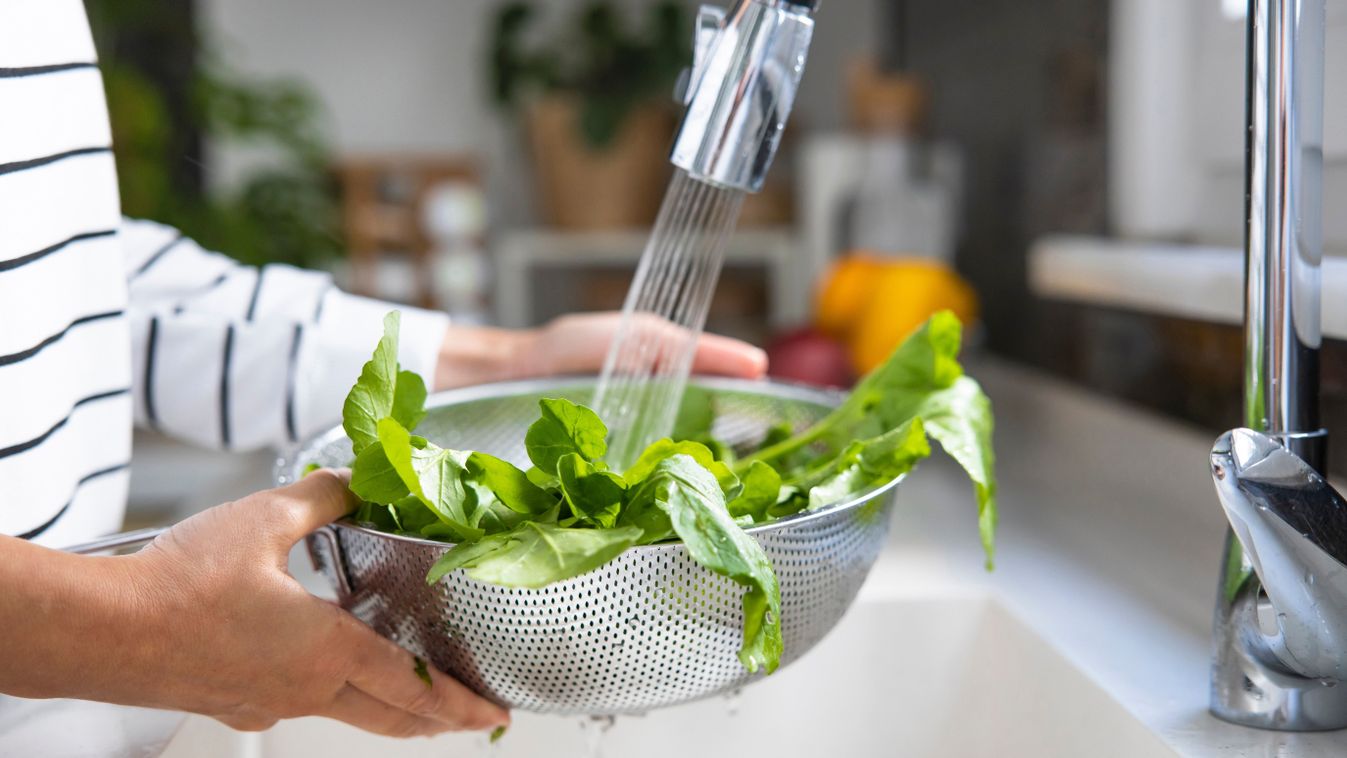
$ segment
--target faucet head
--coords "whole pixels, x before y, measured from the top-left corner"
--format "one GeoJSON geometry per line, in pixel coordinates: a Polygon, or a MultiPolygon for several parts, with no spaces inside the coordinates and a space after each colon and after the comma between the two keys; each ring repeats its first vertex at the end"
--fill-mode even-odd
{"type": "Polygon", "coordinates": [[[686,87],[686,111],[671,152],[671,162],[701,181],[745,191],[758,192],[774,156],[802,76],[813,29],[812,14],[818,3],[792,0],[737,0],[729,10],[704,5],[699,12],[694,41],[694,61],[686,87]]]}

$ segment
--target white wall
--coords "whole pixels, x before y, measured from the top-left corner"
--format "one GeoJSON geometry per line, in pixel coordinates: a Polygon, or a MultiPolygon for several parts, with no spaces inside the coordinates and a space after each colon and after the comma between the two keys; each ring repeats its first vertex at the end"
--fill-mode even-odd
{"type": "MultiPolygon", "coordinates": [[[[202,30],[228,64],[242,73],[296,78],[309,84],[328,108],[333,144],[342,152],[432,151],[477,152],[487,161],[498,220],[517,221],[527,218],[530,194],[519,142],[486,101],[484,59],[494,12],[503,0],[202,0],[201,17],[202,30]]],[[[843,123],[843,93],[839,84],[847,59],[855,52],[871,49],[877,15],[872,0],[830,0],[822,5],[805,79],[795,107],[800,127],[833,128],[843,123]]],[[[236,146],[213,150],[210,161],[216,181],[227,183],[248,161],[265,159],[236,146]]],[[[537,2],[544,18],[564,21],[580,0],[548,0],[537,2]]],[[[622,5],[638,10],[647,0],[623,0],[622,5]]]]}
{"type": "MultiPolygon", "coordinates": [[[[1182,239],[1234,246],[1242,245],[1245,21],[1222,12],[1223,0],[1114,0],[1110,54],[1110,184],[1111,216],[1120,235],[1132,237],[1182,239]]],[[[1326,245],[1330,252],[1347,253],[1347,0],[1327,0],[1324,132],[1325,165],[1324,228],[1326,245]]]]}

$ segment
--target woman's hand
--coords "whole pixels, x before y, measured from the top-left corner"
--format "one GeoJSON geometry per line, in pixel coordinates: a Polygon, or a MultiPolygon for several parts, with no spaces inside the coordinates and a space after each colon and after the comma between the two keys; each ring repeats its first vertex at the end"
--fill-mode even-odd
{"type": "Polygon", "coordinates": [[[286,570],[289,548],[310,531],[345,514],[354,506],[344,475],[323,469],[288,487],[266,491],[205,511],[179,524],[138,554],[122,557],[75,557],[11,539],[0,540],[0,624],[6,631],[5,665],[0,668],[0,692],[29,697],[70,697],[189,711],[212,716],[237,729],[261,730],[284,718],[312,715],[331,717],[375,733],[393,736],[429,735],[450,730],[487,729],[508,724],[508,713],[444,674],[429,669],[430,687],[419,677],[413,656],[336,606],[309,594],[286,570]]]}
{"type": "MultiPolygon", "coordinates": [[[[609,347],[621,324],[621,314],[616,312],[564,315],[535,330],[508,330],[483,327],[450,327],[441,351],[435,379],[435,390],[493,381],[572,373],[596,373],[601,369],[609,347]]],[[[711,334],[704,334],[699,337],[692,367],[692,372],[746,378],[759,378],[765,374],[767,366],[766,354],[760,349],[742,341],[711,334]]],[[[651,316],[638,320],[637,328],[653,330],[676,330],[680,328],[651,316]]]]}

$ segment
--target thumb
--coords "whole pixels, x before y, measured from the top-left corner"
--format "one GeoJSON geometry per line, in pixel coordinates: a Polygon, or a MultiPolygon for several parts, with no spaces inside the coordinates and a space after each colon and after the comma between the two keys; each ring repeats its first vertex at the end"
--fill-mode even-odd
{"type": "Polygon", "coordinates": [[[350,469],[319,469],[309,473],[293,484],[254,495],[258,506],[266,510],[266,520],[276,524],[275,533],[287,548],[316,529],[348,514],[358,506],[360,500],[349,489],[350,469]]]}

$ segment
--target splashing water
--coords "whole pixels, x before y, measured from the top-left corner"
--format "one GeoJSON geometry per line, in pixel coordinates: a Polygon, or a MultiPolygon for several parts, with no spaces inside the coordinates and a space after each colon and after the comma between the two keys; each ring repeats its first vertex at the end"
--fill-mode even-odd
{"type": "Polygon", "coordinates": [[[726,693],[723,697],[727,717],[732,718],[736,717],[740,711],[743,691],[742,688],[736,688],[726,693]]]}
{"type": "Polygon", "coordinates": [[[591,716],[583,717],[580,721],[580,725],[585,737],[585,752],[581,758],[602,758],[602,745],[605,734],[615,725],[616,717],[608,715],[606,716],[591,716]]]}
{"type": "Polygon", "coordinates": [[[608,459],[621,468],[629,467],[648,444],[671,433],[695,353],[696,341],[702,330],[723,262],[727,240],[736,222],[745,193],[708,184],[677,170],[670,184],[625,301],[622,321],[608,352],[596,392],[594,408],[609,426],[608,459]]]}
{"type": "Polygon", "coordinates": [[[488,732],[477,735],[476,744],[477,749],[475,753],[482,758],[497,758],[501,753],[500,743],[499,740],[493,741],[488,732]]]}

